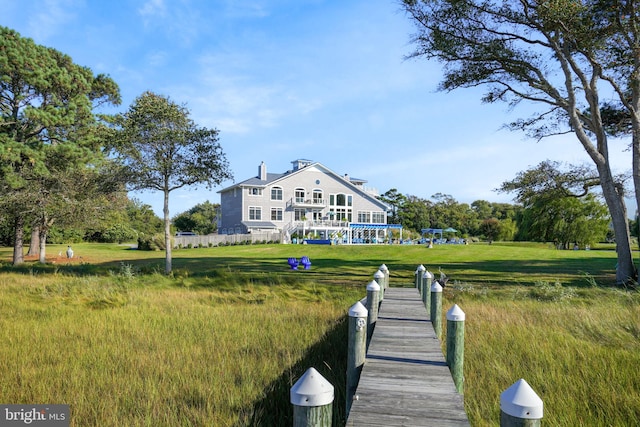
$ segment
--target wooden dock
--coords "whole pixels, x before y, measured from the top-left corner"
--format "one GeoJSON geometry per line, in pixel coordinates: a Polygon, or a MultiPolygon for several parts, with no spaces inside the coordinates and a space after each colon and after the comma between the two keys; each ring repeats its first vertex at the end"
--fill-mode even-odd
{"type": "Polygon", "coordinates": [[[430,320],[416,288],[386,288],[377,321],[346,426],[470,426],[464,407],[462,396],[458,394],[430,320]]]}

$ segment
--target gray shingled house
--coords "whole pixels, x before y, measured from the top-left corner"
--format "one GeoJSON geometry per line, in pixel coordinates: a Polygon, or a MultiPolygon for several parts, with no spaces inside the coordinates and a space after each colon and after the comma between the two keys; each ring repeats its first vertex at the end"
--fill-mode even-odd
{"type": "Polygon", "coordinates": [[[318,162],[300,159],[292,162],[292,169],[283,173],[268,173],[264,161],[259,166],[257,175],[219,191],[221,200],[218,228],[219,234],[240,234],[270,231],[281,232],[285,243],[305,238],[311,240],[338,243],[383,243],[388,235],[388,229],[398,227],[387,224],[388,206],[376,198],[377,192],[364,186],[367,181],[337,174],[318,162]]]}

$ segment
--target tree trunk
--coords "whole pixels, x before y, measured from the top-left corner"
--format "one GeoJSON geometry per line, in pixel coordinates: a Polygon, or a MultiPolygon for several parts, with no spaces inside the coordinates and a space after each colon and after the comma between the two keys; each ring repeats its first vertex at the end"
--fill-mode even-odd
{"type": "Polygon", "coordinates": [[[24,263],[23,247],[24,229],[24,221],[21,216],[17,215],[14,222],[14,242],[13,261],[13,265],[18,265],[24,263]]]}
{"type": "Polygon", "coordinates": [[[624,198],[624,194],[617,187],[610,172],[606,166],[598,165],[603,193],[607,205],[610,213],[613,226],[616,244],[617,259],[616,276],[616,282],[619,284],[629,283],[637,280],[637,271],[633,262],[630,234],[629,231],[627,213],[624,198]]]}
{"type": "MultiPolygon", "coordinates": [[[[630,113],[632,126],[632,174],[635,192],[636,210],[634,214],[637,230],[640,231],[640,223],[638,223],[638,210],[640,210],[640,52],[636,49],[632,51],[634,63],[634,71],[631,76],[630,82],[631,94],[631,104],[628,109],[630,113]]],[[[638,245],[640,249],[640,234],[638,237],[638,245]]]]}
{"type": "Polygon", "coordinates": [[[34,224],[31,231],[31,237],[30,242],[29,249],[26,256],[34,256],[39,254],[40,250],[40,230],[38,226],[34,224]]]}
{"type": "Polygon", "coordinates": [[[170,228],[169,205],[169,190],[165,188],[164,193],[164,204],[163,211],[164,215],[165,235],[165,252],[166,256],[165,265],[165,272],[167,275],[171,273],[172,269],[172,256],[171,237],[170,228]]]}
{"type": "Polygon", "coordinates": [[[39,242],[39,262],[43,264],[47,263],[46,262],[46,246],[47,228],[41,226],[40,231],[38,236],[39,242]]]}
{"type": "MultiPolygon", "coordinates": [[[[638,223],[640,206],[640,110],[634,113],[632,111],[632,122],[633,126],[632,137],[632,174],[635,192],[636,208],[634,215],[636,222],[637,231],[640,233],[640,223],[638,223]]],[[[640,89],[637,89],[634,93],[634,105],[636,108],[640,108],[640,89]]],[[[640,236],[639,234],[638,245],[640,249],[640,236]]]]}

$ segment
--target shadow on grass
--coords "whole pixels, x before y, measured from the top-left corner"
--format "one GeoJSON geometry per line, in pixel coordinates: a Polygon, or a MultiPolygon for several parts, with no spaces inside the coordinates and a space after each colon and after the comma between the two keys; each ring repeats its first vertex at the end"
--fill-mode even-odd
{"type": "MultiPolygon", "coordinates": [[[[615,258],[590,252],[589,257],[576,257],[574,253],[568,253],[566,258],[536,258],[537,252],[530,253],[533,258],[477,260],[458,259],[453,262],[449,259],[439,259],[431,254],[414,252],[409,256],[401,251],[382,255],[386,258],[381,260],[374,252],[369,259],[361,254],[354,259],[319,253],[313,254],[311,270],[291,270],[286,261],[291,252],[260,252],[259,246],[245,256],[219,256],[216,250],[196,249],[176,251],[173,258],[173,269],[175,276],[187,276],[193,278],[216,278],[221,271],[241,275],[250,282],[270,284],[276,274],[278,280],[287,283],[303,279],[321,283],[367,285],[383,261],[391,270],[391,282],[413,283],[415,268],[421,263],[437,275],[440,266],[453,281],[493,286],[532,285],[541,281],[553,282],[557,280],[565,285],[577,287],[590,287],[593,281],[605,286],[615,285],[615,258]]],[[[118,274],[123,264],[130,265],[135,268],[137,276],[155,273],[164,274],[164,254],[159,252],[152,257],[146,254],[138,256],[128,249],[122,258],[101,262],[64,262],[42,265],[32,261],[16,267],[4,262],[0,262],[0,272],[12,272],[26,274],[41,274],[60,273],[74,275],[90,275],[105,276],[111,274],[118,274]]]]}
{"type": "Polygon", "coordinates": [[[245,408],[236,427],[253,426],[267,427],[293,425],[293,408],[290,402],[290,389],[306,370],[313,367],[334,387],[333,420],[332,426],[336,427],[345,425],[345,396],[348,329],[348,318],[345,314],[337,323],[322,339],[308,349],[303,358],[290,368],[284,371],[280,377],[266,387],[262,398],[256,401],[249,407],[245,408]]]}

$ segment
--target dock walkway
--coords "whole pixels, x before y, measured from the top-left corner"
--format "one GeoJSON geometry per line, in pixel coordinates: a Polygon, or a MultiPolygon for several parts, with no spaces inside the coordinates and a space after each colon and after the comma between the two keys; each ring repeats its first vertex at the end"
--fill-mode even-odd
{"type": "Polygon", "coordinates": [[[441,349],[440,342],[435,333],[417,288],[386,288],[361,375],[346,426],[442,426],[470,426],[464,407],[462,396],[458,394],[441,349]]]}

